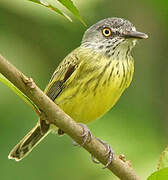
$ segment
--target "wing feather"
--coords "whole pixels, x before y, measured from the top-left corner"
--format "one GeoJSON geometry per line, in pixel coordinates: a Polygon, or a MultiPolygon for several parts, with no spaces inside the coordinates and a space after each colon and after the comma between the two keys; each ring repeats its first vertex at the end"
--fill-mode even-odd
{"type": "Polygon", "coordinates": [[[79,57],[77,56],[76,51],[74,51],[68,55],[60,64],[56,69],[50,80],[50,81],[44,92],[45,92],[47,96],[48,96],[54,101],[65,87],[65,84],[66,82],[71,76],[74,72],[75,70],[78,66],[80,61],[79,62],[79,57]]]}

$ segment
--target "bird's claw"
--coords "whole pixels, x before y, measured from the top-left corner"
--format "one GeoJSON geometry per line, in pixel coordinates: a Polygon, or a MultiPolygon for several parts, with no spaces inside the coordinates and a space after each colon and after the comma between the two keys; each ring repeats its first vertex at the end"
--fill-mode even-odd
{"type": "MultiPolygon", "coordinates": [[[[112,149],[109,144],[108,144],[101,140],[97,138],[97,140],[105,146],[106,150],[105,156],[107,157],[107,162],[105,166],[102,168],[104,169],[108,167],[110,165],[114,158],[114,153],[112,149]]],[[[92,160],[93,162],[98,164],[99,162],[99,160],[98,162],[92,154],[91,158],[92,156],[92,160]]]]}
{"type": "MultiPolygon", "coordinates": [[[[112,162],[114,158],[114,153],[112,149],[109,144],[108,144],[101,140],[97,138],[97,140],[105,146],[106,150],[105,156],[107,157],[107,162],[105,166],[104,165],[103,169],[108,167],[112,162]]],[[[81,145],[82,146],[91,141],[92,137],[92,135],[90,131],[87,126],[81,123],[77,123],[82,127],[83,131],[82,138],[83,136],[83,141],[81,145]]],[[[92,161],[97,164],[100,162],[98,161],[97,161],[93,155],[91,155],[92,161]]],[[[76,143],[74,144],[73,142],[73,145],[76,145],[76,143]]]]}
{"type": "Polygon", "coordinates": [[[114,153],[110,145],[108,144],[103,144],[105,145],[107,150],[106,151],[105,157],[106,155],[108,159],[107,158],[107,163],[106,164],[103,168],[103,169],[108,167],[112,162],[114,158],[114,153]]]}
{"type": "Polygon", "coordinates": [[[85,144],[90,142],[92,138],[92,135],[90,131],[87,126],[81,123],[77,123],[83,128],[83,135],[82,133],[83,141],[81,145],[81,146],[85,145],[85,144]]]}
{"type": "Polygon", "coordinates": [[[96,160],[96,158],[92,155],[91,154],[91,158],[94,163],[99,164],[100,162],[96,160]]]}

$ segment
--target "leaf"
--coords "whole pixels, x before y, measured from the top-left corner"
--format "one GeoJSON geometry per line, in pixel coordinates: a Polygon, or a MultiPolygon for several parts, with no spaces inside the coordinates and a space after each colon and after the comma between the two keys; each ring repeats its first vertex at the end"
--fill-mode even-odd
{"type": "Polygon", "coordinates": [[[20,97],[32,108],[33,108],[33,109],[38,115],[40,112],[37,106],[24,94],[16,87],[7,79],[0,73],[0,82],[1,82],[7,86],[16,94],[20,97]]]}
{"type": "Polygon", "coordinates": [[[86,27],[86,24],[80,15],[78,10],[75,6],[71,0],[56,0],[58,1],[69,10],[70,10],[72,14],[74,14],[86,27]]]}
{"type": "Polygon", "coordinates": [[[160,169],[168,167],[168,145],[161,154],[160,159],[158,165],[158,170],[160,170],[160,169]]]}
{"type": "Polygon", "coordinates": [[[27,0],[35,3],[36,3],[48,8],[53,11],[64,17],[70,21],[72,22],[72,19],[66,14],[57,8],[53,6],[47,2],[43,0],[27,0]]]}
{"type": "Polygon", "coordinates": [[[149,176],[147,180],[168,180],[168,168],[163,168],[165,169],[162,169],[153,173],[151,176],[149,176]]]}

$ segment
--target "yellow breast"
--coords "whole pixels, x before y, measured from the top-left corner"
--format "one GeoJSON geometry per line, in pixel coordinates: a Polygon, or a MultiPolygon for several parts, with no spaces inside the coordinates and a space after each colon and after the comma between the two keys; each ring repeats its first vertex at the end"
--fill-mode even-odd
{"type": "Polygon", "coordinates": [[[70,83],[67,82],[67,86],[57,98],[56,103],[71,117],[77,122],[87,123],[98,118],[106,113],[109,109],[113,107],[123,92],[129,85],[132,79],[134,68],[132,59],[119,60],[112,59],[114,60],[107,59],[99,55],[95,56],[96,61],[94,61],[92,57],[91,61],[84,61],[87,63],[82,63],[81,65],[71,78],[70,83]]]}

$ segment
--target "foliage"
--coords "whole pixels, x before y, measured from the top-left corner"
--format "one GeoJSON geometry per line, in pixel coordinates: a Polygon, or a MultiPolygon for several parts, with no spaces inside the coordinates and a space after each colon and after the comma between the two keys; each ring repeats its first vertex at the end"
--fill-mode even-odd
{"type": "Polygon", "coordinates": [[[39,113],[39,110],[37,106],[24,94],[16,87],[6,78],[0,73],[0,82],[1,82],[7,86],[16,94],[20,97],[32,108],[33,108],[36,113],[39,113]]]}
{"type": "Polygon", "coordinates": [[[168,168],[163,168],[165,169],[162,169],[153,173],[147,180],[167,180],[168,178],[168,168]]]}
{"type": "Polygon", "coordinates": [[[160,157],[160,159],[158,165],[158,170],[168,167],[168,145],[162,153],[160,157]]]}
{"type": "MultiPolygon", "coordinates": [[[[77,17],[75,18],[78,18],[81,22],[82,23],[86,26],[85,22],[84,21],[80,15],[78,10],[75,6],[71,0],[56,0],[58,1],[64,6],[73,14],[75,14],[73,15],[77,17]]],[[[66,18],[71,21],[73,20],[67,15],[67,14],[63,12],[59,9],[53,6],[46,1],[44,0],[27,0],[38,4],[39,4],[52,10],[62,16],[66,18]]]]}
{"type": "MultiPolygon", "coordinates": [[[[25,95],[9,81],[1,74],[0,75],[0,81],[6,85],[14,92],[20,97],[31,107],[38,113],[39,111],[36,105],[25,95]]],[[[81,17],[78,10],[75,6],[71,0],[57,0],[70,11],[85,25],[86,25],[84,21],[81,17]]],[[[73,20],[66,14],[57,8],[53,6],[44,0],[27,0],[38,4],[39,4],[52,10],[60,15],[61,15],[71,21],[73,20]]]]}

